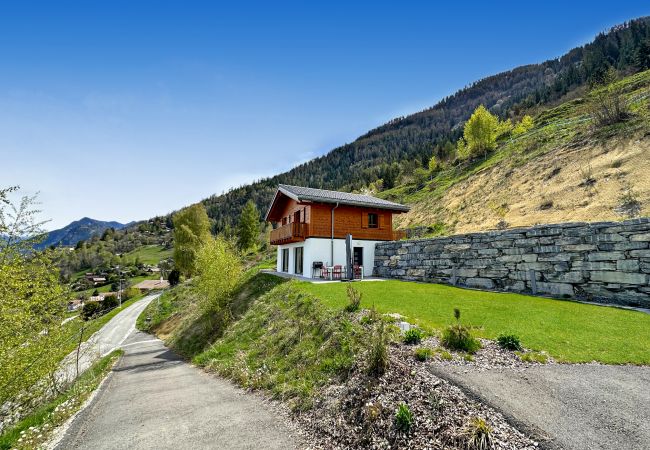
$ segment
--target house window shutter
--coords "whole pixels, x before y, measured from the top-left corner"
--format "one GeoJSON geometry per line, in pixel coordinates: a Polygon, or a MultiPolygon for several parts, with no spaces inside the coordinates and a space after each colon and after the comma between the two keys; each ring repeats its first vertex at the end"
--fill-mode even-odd
{"type": "Polygon", "coordinates": [[[368,215],[366,212],[362,212],[361,215],[361,222],[362,228],[368,228],[368,215]]]}
{"type": "Polygon", "coordinates": [[[385,214],[379,214],[378,217],[378,224],[380,229],[386,228],[385,227],[385,214]]]}

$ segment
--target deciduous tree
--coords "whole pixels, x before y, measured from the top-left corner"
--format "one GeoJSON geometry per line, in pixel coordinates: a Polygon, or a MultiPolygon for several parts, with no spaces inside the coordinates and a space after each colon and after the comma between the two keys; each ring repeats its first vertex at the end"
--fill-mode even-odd
{"type": "Polygon", "coordinates": [[[173,256],[176,267],[184,274],[191,277],[195,272],[195,266],[196,254],[203,244],[209,240],[210,236],[210,222],[206,212],[205,207],[201,204],[195,204],[184,209],[175,214],[173,219],[174,227],[174,251],[173,256]]]}

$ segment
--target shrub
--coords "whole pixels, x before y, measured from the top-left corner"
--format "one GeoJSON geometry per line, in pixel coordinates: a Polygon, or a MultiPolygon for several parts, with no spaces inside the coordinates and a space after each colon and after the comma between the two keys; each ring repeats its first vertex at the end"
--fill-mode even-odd
{"type": "Polygon", "coordinates": [[[467,437],[467,448],[474,450],[486,450],[492,447],[492,429],[485,420],[479,417],[472,418],[466,428],[465,433],[467,437]]]}
{"type": "Polygon", "coordinates": [[[413,424],[414,419],[411,411],[407,404],[401,403],[398,407],[395,417],[395,425],[398,430],[408,434],[413,424]]]}
{"type": "Polygon", "coordinates": [[[447,351],[443,351],[441,352],[440,353],[440,358],[443,360],[449,361],[453,359],[453,358],[452,354],[447,351]]]}
{"type": "Polygon", "coordinates": [[[408,345],[413,345],[418,344],[422,341],[423,334],[421,330],[416,328],[412,328],[405,332],[403,339],[403,342],[408,345]]]}
{"type": "Polygon", "coordinates": [[[349,302],[344,309],[349,312],[355,312],[359,310],[362,296],[362,294],[353,287],[351,283],[347,282],[347,295],[349,302]]]}
{"type": "Polygon", "coordinates": [[[443,332],[441,342],[445,347],[455,350],[461,350],[470,353],[474,353],[481,348],[480,344],[477,339],[473,337],[469,328],[459,323],[457,323],[446,328],[443,332]]]}
{"type": "Polygon", "coordinates": [[[507,350],[516,351],[521,351],[523,348],[520,342],[519,337],[513,334],[502,334],[497,337],[497,342],[500,347],[507,350]]]}
{"type": "Polygon", "coordinates": [[[85,303],[82,309],[81,314],[82,319],[86,321],[92,319],[101,315],[102,311],[102,307],[98,302],[89,302],[85,303]]]}
{"type": "Polygon", "coordinates": [[[180,271],[176,269],[174,269],[169,273],[168,277],[168,281],[170,285],[172,287],[177,285],[180,281],[180,271]]]}
{"type": "Polygon", "coordinates": [[[604,86],[597,89],[592,93],[590,109],[596,126],[601,127],[623,122],[631,116],[630,109],[624,97],[623,89],[621,84],[615,82],[616,78],[616,72],[612,69],[606,75],[603,81],[604,86]]]}
{"type": "Polygon", "coordinates": [[[389,365],[386,331],[385,330],[384,323],[380,321],[375,334],[369,356],[368,371],[369,375],[378,377],[384,374],[389,365]]]}
{"type": "Polygon", "coordinates": [[[417,360],[423,362],[428,360],[432,358],[433,352],[430,348],[424,347],[420,347],[422,348],[418,348],[414,351],[414,355],[417,360]]]}
{"type": "Polygon", "coordinates": [[[113,309],[119,305],[119,302],[116,296],[112,295],[108,296],[106,296],[102,302],[102,308],[105,312],[113,309]]]}

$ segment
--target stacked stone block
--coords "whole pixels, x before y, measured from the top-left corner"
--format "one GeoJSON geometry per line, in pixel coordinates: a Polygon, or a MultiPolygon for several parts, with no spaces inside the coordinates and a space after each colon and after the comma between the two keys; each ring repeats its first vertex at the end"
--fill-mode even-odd
{"type": "Polygon", "coordinates": [[[521,292],[592,301],[650,308],[650,217],[619,222],[569,223],[458,235],[447,237],[378,243],[376,248],[374,272],[376,276],[416,281],[443,283],[483,289],[521,292]]]}

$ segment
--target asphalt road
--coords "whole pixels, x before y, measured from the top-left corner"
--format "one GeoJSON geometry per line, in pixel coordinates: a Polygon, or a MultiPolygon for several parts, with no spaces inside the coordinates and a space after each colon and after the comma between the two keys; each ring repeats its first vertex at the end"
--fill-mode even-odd
{"type": "Polygon", "coordinates": [[[88,407],[82,411],[70,425],[63,437],[54,448],[65,449],[236,449],[291,449],[298,445],[289,428],[264,400],[257,396],[245,393],[228,382],[208,374],[185,362],[152,336],[134,330],[122,344],[125,354],[88,407]]]}
{"type": "Polygon", "coordinates": [[[586,449],[607,449],[646,450],[650,448],[650,367],[622,366],[587,365],[551,365],[537,366],[526,369],[494,369],[483,371],[473,370],[466,367],[448,367],[434,366],[432,370],[501,412],[523,431],[535,433],[545,448],[586,449]]]}
{"type": "MultiPolygon", "coordinates": [[[[104,356],[119,347],[135,329],[135,323],[137,318],[140,314],[151,301],[157,298],[161,294],[155,294],[144,297],[121,311],[117,314],[98,331],[91,336],[87,341],[82,344],[79,354],[79,371],[82,372],[100,357],[104,356]]],[[[76,374],[76,351],[73,352],[64,359],[61,371],[56,375],[62,379],[73,380],[76,374]]]]}

